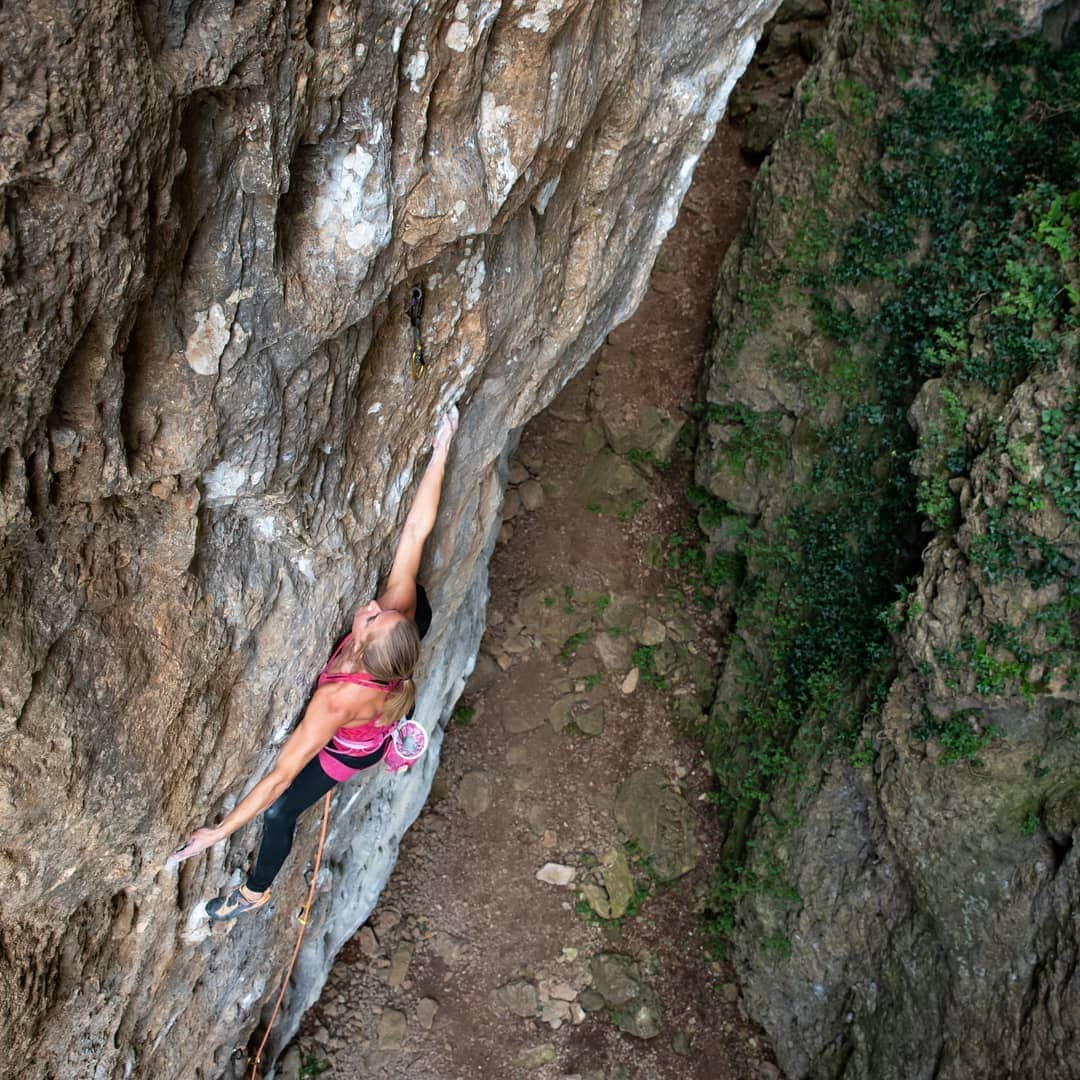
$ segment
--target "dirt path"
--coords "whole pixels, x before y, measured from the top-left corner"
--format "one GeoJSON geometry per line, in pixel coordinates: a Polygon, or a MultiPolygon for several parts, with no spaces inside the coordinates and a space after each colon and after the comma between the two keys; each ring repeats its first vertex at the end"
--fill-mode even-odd
{"type": "Polygon", "coordinates": [[[671,534],[694,535],[683,497],[691,466],[674,444],[694,395],[715,272],[744,214],[753,172],[739,154],[740,133],[725,122],[701,162],[677,223],[660,253],[644,303],[543,415],[526,427],[514,464],[503,533],[492,564],[489,621],[477,670],[449,727],[437,780],[425,810],[403,841],[399,861],[371,922],[343,949],[320,1002],[308,1016],[281,1074],[311,1076],[327,1060],[334,1076],[452,1080],[466,1077],[607,1080],[740,1080],[779,1076],[759,1031],[745,1019],[730,969],[708,960],[694,910],[718,847],[702,751],[672,720],[672,708],[692,718],[709,693],[707,674],[719,649],[719,616],[692,603],[693,574],[666,568],[671,534]],[[550,884],[536,876],[549,863],[545,876],[574,875],[571,884],[550,884]]]}

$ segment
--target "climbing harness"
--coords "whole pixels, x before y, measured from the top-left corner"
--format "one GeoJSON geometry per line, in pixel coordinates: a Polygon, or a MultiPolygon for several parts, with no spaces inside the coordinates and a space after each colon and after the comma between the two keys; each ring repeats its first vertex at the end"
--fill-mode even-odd
{"type": "Polygon", "coordinates": [[[250,1080],[257,1080],[259,1064],[281,1005],[298,956],[305,931],[308,924],[318,880],[319,870],[327,832],[332,792],[328,791],[324,797],[322,824],[307,897],[297,917],[300,927],[292,955],[282,980],[280,989],[270,1019],[252,1063],[250,1080]]]}
{"type": "Polygon", "coordinates": [[[422,287],[418,284],[412,287],[408,309],[408,316],[411,324],[413,345],[410,360],[411,371],[413,380],[418,381],[425,372],[425,363],[421,333],[421,320],[424,298],[422,287]]]}

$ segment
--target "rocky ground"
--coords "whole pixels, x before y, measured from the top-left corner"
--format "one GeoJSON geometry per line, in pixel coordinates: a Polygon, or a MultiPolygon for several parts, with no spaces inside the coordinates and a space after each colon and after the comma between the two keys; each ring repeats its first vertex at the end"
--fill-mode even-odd
{"type": "MultiPolygon", "coordinates": [[[[754,170],[740,151],[748,127],[724,123],[700,164],[676,225],[659,255],[645,301],[544,414],[527,426],[512,467],[500,542],[491,566],[488,626],[477,668],[453,717],[429,803],[402,843],[399,861],[375,913],[340,956],[323,993],[283,1060],[279,1075],[443,1079],[473,1077],[712,1080],[779,1077],[761,1033],[747,1018],[730,966],[708,959],[695,910],[718,848],[704,754],[689,730],[709,699],[723,634],[723,610],[705,605],[693,568],[671,569],[673,542],[698,535],[685,506],[690,461],[678,438],[695,392],[713,283],[720,260],[743,217],[754,170]]],[[[781,100],[775,81],[762,76],[760,61],[744,82],[743,115],[781,100]]],[[[799,72],[787,53],[782,63],[788,86],[799,72]]]]}

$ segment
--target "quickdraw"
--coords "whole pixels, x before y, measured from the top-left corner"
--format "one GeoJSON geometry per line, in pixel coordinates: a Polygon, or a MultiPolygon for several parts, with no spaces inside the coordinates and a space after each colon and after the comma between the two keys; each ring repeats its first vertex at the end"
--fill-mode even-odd
{"type": "Polygon", "coordinates": [[[411,324],[413,345],[410,359],[411,373],[414,381],[418,381],[424,373],[426,367],[421,336],[421,320],[424,298],[422,287],[418,285],[414,285],[411,290],[408,315],[411,324]]]}

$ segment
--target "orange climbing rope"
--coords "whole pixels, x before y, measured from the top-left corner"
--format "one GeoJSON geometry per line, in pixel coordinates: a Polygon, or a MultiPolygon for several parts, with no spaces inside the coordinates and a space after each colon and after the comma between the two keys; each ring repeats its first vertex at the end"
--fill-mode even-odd
{"type": "Polygon", "coordinates": [[[257,1080],[259,1064],[284,997],[295,964],[310,915],[318,880],[321,858],[327,833],[332,791],[324,797],[322,823],[308,895],[306,900],[298,916],[300,927],[292,955],[284,975],[271,1017],[257,1051],[253,1060],[250,1080],[257,1080]]]}

